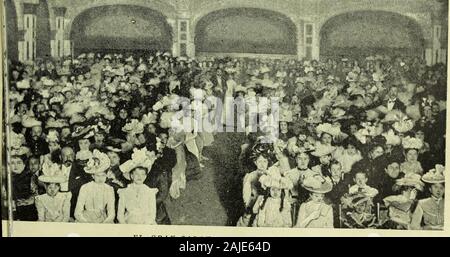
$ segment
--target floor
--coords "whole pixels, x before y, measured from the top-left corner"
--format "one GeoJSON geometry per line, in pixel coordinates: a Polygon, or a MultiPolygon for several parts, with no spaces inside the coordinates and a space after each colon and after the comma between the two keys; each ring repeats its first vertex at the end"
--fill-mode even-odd
{"type": "MultiPolygon", "coordinates": [[[[204,155],[210,160],[204,162],[205,167],[201,169],[201,177],[197,180],[192,180],[187,182],[186,188],[178,199],[168,199],[166,203],[168,212],[173,225],[201,225],[234,226],[242,212],[242,181],[243,175],[238,168],[238,158],[241,144],[245,138],[244,133],[217,133],[214,144],[204,149],[204,155]]],[[[191,172],[188,169],[187,175],[191,172]]]]}

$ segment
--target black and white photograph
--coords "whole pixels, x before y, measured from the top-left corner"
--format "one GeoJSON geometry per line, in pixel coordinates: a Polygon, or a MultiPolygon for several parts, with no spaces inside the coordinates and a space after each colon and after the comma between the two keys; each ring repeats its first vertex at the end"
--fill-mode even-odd
{"type": "Polygon", "coordinates": [[[61,0],[3,0],[2,4],[4,25],[2,42],[5,53],[3,68],[3,148],[1,176],[2,220],[13,222],[112,224],[200,226],[297,229],[299,235],[308,229],[401,230],[444,230],[446,164],[448,0],[61,0]]]}

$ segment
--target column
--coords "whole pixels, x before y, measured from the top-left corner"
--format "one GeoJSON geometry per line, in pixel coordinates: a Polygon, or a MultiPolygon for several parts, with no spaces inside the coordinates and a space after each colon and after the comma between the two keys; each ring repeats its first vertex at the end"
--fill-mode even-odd
{"type": "Polygon", "coordinates": [[[178,18],[177,23],[178,34],[177,37],[178,41],[178,45],[175,47],[179,56],[183,56],[194,57],[195,55],[195,47],[193,41],[193,37],[191,33],[190,19],[185,15],[178,18]]]}
{"type": "Polygon", "coordinates": [[[178,27],[177,20],[168,18],[166,21],[170,26],[172,30],[172,34],[171,32],[172,38],[172,46],[171,48],[172,56],[179,56],[179,50],[178,27]]]}
{"type": "Polygon", "coordinates": [[[18,43],[19,61],[24,62],[31,61],[35,60],[36,56],[36,22],[37,18],[36,16],[37,4],[25,3],[23,5],[23,27],[19,27],[19,36],[18,43]]]}
{"type": "Polygon", "coordinates": [[[304,41],[303,40],[304,50],[304,57],[308,60],[316,59],[316,52],[314,48],[315,44],[315,33],[314,29],[315,25],[314,23],[306,22],[304,24],[303,35],[303,37],[304,41]]]}
{"type": "Polygon", "coordinates": [[[52,28],[51,35],[51,53],[52,57],[56,58],[60,58],[65,56],[67,52],[71,53],[69,52],[71,51],[66,51],[66,48],[70,49],[70,44],[68,47],[65,43],[65,16],[66,8],[64,7],[53,7],[52,10],[54,14],[53,18],[54,20],[54,27],[52,28]]]}
{"type": "Polygon", "coordinates": [[[304,27],[304,21],[300,21],[296,23],[297,33],[297,54],[298,60],[301,60],[305,58],[306,56],[305,46],[304,27]]]}

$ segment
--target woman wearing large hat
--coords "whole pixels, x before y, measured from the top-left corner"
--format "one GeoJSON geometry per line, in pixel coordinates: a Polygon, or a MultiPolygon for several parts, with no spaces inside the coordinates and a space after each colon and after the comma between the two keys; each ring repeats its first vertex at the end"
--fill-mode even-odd
{"type": "Polygon", "coordinates": [[[442,165],[436,165],[434,169],[431,170],[422,176],[422,181],[426,183],[429,189],[431,196],[428,198],[420,200],[419,201],[411,219],[410,229],[440,230],[442,230],[444,225],[444,207],[445,201],[444,197],[445,189],[445,176],[444,178],[445,167],[442,165]]]}
{"type": "Polygon", "coordinates": [[[70,214],[71,200],[72,196],[71,192],[60,192],[61,187],[60,184],[68,181],[68,177],[64,175],[60,166],[55,163],[47,162],[43,164],[42,171],[43,175],[39,176],[38,180],[45,185],[46,193],[35,197],[35,203],[38,213],[38,220],[45,222],[69,222],[70,214]]]}
{"type": "Polygon", "coordinates": [[[84,170],[86,173],[91,175],[94,180],[82,186],[79,194],[75,211],[75,217],[77,222],[88,223],[113,223],[115,216],[115,197],[113,187],[112,187],[105,183],[107,178],[107,172],[110,167],[110,160],[108,155],[97,150],[94,150],[92,156],[88,161],[84,170]]]}
{"type": "Polygon", "coordinates": [[[156,195],[159,189],[155,188],[151,188],[144,184],[148,174],[152,167],[156,157],[154,152],[149,152],[146,148],[140,149],[135,148],[130,160],[122,164],[119,168],[123,172],[125,177],[130,177],[132,182],[127,188],[118,190],[119,198],[117,217],[119,223],[126,224],[143,224],[156,225],[156,195]]]}
{"type": "Polygon", "coordinates": [[[297,223],[294,227],[309,228],[333,228],[333,212],[332,207],[324,202],[324,195],[332,190],[332,185],[331,181],[327,178],[323,176],[319,175],[312,175],[307,177],[302,181],[301,186],[310,192],[310,199],[306,202],[301,204],[298,216],[297,223]]]}

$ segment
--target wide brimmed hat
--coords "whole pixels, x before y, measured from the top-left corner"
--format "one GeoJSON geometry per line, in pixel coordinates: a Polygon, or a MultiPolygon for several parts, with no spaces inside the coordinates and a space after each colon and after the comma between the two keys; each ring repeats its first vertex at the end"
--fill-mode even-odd
{"type": "Polygon", "coordinates": [[[26,115],[22,116],[22,126],[26,128],[31,128],[36,126],[40,126],[42,125],[41,121],[38,121],[35,117],[25,116],[26,115]]]}
{"type": "Polygon", "coordinates": [[[423,181],[430,184],[434,184],[445,183],[445,175],[444,177],[445,166],[439,164],[437,165],[436,165],[434,169],[432,169],[428,172],[422,176],[422,181],[423,181]]]}
{"type": "Polygon", "coordinates": [[[420,139],[413,137],[409,137],[409,136],[402,139],[402,145],[404,149],[416,149],[418,150],[422,148],[423,146],[423,141],[420,139]]]}
{"type": "Polygon", "coordinates": [[[329,123],[322,123],[324,124],[320,124],[316,127],[316,131],[319,136],[325,133],[329,134],[334,137],[342,136],[343,134],[341,131],[340,126],[338,125],[333,125],[329,123]]]}
{"type": "Polygon", "coordinates": [[[397,135],[395,133],[391,128],[389,131],[382,134],[382,135],[386,140],[386,144],[391,145],[400,145],[401,141],[401,138],[397,135]]]}
{"type": "Polygon", "coordinates": [[[140,149],[134,148],[132,156],[131,154],[131,159],[119,166],[119,168],[123,173],[127,173],[131,172],[134,168],[140,167],[145,168],[148,172],[150,171],[153,164],[156,159],[156,155],[153,151],[149,152],[145,146],[144,148],[140,149]]]}
{"type": "Polygon", "coordinates": [[[73,132],[71,136],[75,139],[77,140],[84,139],[88,139],[94,136],[95,134],[95,130],[93,126],[88,126],[82,127],[84,126],[79,126],[73,132]]]}
{"type": "Polygon", "coordinates": [[[89,174],[100,174],[105,172],[109,169],[110,165],[110,160],[107,154],[101,152],[97,150],[93,150],[92,156],[88,161],[85,167],[84,166],[84,171],[89,174]]]}
{"type": "Polygon", "coordinates": [[[56,129],[65,127],[69,126],[69,123],[64,119],[57,119],[59,120],[55,120],[47,121],[46,124],[46,128],[48,129],[52,129],[52,128],[56,129]]]}
{"type": "Polygon", "coordinates": [[[395,122],[392,126],[396,131],[401,133],[405,133],[413,129],[415,122],[412,120],[408,118],[410,117],[404,116],[399,121],[395,122]]]}
{"type": "Polygon", "coordinates": [[[38,180],[44,183],[58,183],[56,184],[64,183],[68,181],[68,177],[64,176],[64,175],[61,168],[59,164],[48,162],[44,162],[42,166],[42,171],[43,175],[39,176],[38,180]]]}
{"type": "Polygon", "coordinates": [[[333,187],[332,183],[329,178],[323,176],[318,174],[308,176],[301,182],[301,186],[307,190],[314,193],[320,193],[324,194],[329,192],[331,191],[333,187]]]}
{"type": "Polygon", "coordinates": [[[336,149],[336,147],[322,144],[318,143],[315,147],[315,150],[311,153],[313,156],[320,157],[332,154],[336,149]]]}
{"type": "Polygon", "coordinates": [[[421,180],[421,176],[418,174],[412,173],[408,173],[402,178],[396,180],[396,185],[403,186],[408,186],[416,188],[418,190],[422,191],[424,186],[424,184],[421,180]]]}
{"type": "Polygon", "coordinates": [[[141,123],[145,125],[152,124],[158,123],[157,122],[157,114],[152,112],[147,113],[149,114],[144,114],[141,120],[141,123]]]}
{"type": "Polygon", "coordinates": [[[140,121],[136,119],[132,119],[131,122],[127,123],[126,124],[122,129],[123,132],[127,132],[126,133],[135,135],[136,134],[140,134],[144,132],[144,124],[140,122],[140,121]]]}
{"type": "Polygon", "coordinates": [[[30,149],[29,148],[25,146],[26,140],[23,134],[18,134],[12,131],[10,133],[10,145],[11,147],[10,152],[11,156],[17,155],[18,156],[22,156],[27,155],[30,153],[30,149]]]}

